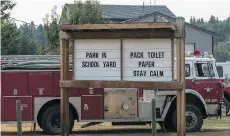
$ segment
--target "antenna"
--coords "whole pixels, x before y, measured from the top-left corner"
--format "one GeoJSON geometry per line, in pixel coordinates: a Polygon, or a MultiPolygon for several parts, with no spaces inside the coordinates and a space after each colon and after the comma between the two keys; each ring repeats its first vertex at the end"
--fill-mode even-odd
{"type": "Polygon", "coordinates": [[[156,0],[154,0],[154,5],[156,5],[156,0]]]}
{"type": "Polygon", "coordinates": [[[150,1],[150,6],[151,4],[151,0],[150,1]]]}
{"type": "Polygon", "coordinates": [[[143,2],[143,15],[144,13],[144,0],[143,2]]]}
{"type": "Polygon", "coordinates": [[[143,2],[143,10],[144,8],[144,0],[143,2]]]}

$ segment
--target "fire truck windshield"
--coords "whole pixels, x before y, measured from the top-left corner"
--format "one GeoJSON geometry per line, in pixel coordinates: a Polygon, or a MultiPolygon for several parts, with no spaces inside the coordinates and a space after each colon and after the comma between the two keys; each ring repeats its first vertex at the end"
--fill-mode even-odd
{"type": "Polygon", "coordinates": [[[196,62],[195,64],[195,68],[196,76],[199,77],[214,77],[215,75],[213,68],[212,62],[196,62]]]}

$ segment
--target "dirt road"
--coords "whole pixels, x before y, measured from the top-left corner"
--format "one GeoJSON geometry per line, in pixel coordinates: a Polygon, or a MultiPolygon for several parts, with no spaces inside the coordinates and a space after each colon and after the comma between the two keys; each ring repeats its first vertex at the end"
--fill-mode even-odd
{"type": "MultiPolygon", "coordinates": [[[[112,127],[110,123],[104,123],[94,126],[82,129],[81,130],[80,125],[84,123],[79,123],[76,122],[73,131],[74,132],[70,135],[83,136],[89,136],[93,135],[94,136],[98,135],[103,136],[117,136],[121,135],[126,136],[151,136],[151,131],[149,126],[120,126],[112,127]]],[[[204,125],[201,132],[193,133],[187,133],[187,136],[230,136],[230,117],[225,117],[220,120],[205,120],[204,125]]],[[[17,135],[17,129],[16,124],[5,124],[1,125],[1,134],[5,136],[6,135],[17,135]]],[[[23,135],[38,136],[44,135],[41,129],[37,126],[36,133],[32,132],[33,130],[32,124],[23,124],[23,135]]],[[[159,126],[157,126],[158,130],[157,136],[162,136],[176,136],[176,133],[166,133],[159,130],[159,126]]]]}

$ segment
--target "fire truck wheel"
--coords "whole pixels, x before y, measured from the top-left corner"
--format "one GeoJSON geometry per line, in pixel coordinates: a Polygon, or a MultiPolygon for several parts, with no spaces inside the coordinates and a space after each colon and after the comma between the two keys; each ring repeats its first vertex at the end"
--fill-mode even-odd
{"type": "MultiPolygon", "coordinates": [[[[54,106],[47,108],[43,114],[41,120],[42,118],[41,123],[42,127],[45,134],[52,135],[59,135],[61,133],[60,118],[60,106],[58,105],[54,105],[54,106]]],[[[74,121],[73,114],[72,112],[69,112],[69,131],[71,131],[74,125],[74,121]]]]}
{"type": "Polygon", "coordinates": [[[227,116],[229,112],[230,108],[230,103],[225,97],[224,100],[222,111],[222,115],[225,116],[227,116]]]}
{"type": "MultiPolygon", "coordinates": [[[[196,132],[200,131],[201,128],[203,124],[203,118],[202,114],[199,109],[195,105],[191,104],[187,104],[186,106],[186,110],[185,115],[186,121],[185,126],[186,124],[186,131],[189,132],[196,132]]],[[[176,119],[176,108],[173,115],[173,124],[174,128],[177,128],[176,119]]]]}

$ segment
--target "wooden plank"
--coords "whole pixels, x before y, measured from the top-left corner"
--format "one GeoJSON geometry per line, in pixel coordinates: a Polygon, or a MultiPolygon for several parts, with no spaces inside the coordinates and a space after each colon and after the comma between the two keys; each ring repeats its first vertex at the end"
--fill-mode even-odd
{"type": "Polygon", "coordinates": [[[16,115],[17,119],[17,129],[18,133],[17,131],[17,136],[22,136],[22,111],[21,104],[20,100],[16,100],[16,111],[17,115],[16,113],[17,117],[16,115]]]}
{"type": "Polygon", "coordinates": [[[94,30],[111,30],[119,29],[119,30],[123,29],[127,30],[128,29],[163,29],[176,30],[176,26],[172,23],[168,22],[159,22],[155,23],[149,22],[151,23],[144,23],[126,24],[64,24],[60,26],[60,30],[65,31],[73,31],[94,30]]]}
{"type": "Polygon", "coordinates": [[[182,38],[182,34],[181,33],[176,31],[174,34],[174,38],[182,38]]]}
{"type": "MultiPolygon", "coordinates": [[[[152,99],[151,103],[152,105],[152,136],[157,136],[156,122],[156,104],[155,99],[156,98],[152,99]]],[[[156,95],[156,94],[154,91],[155,95],[156,95]]]]}
{"type": "Polygon", "coordinates": [[[60,31],[59,34],[59,38],[62,39],[71,39],[72,37],[71,33],[63,32],[65,31],[60,31]]]}
{"type": "Polygon", "coordinates": [[[171,59],[172,65],[172,82],[174,79],[174,37],[172,37],[171,40],[171,52],[172,50],[171,55],[172,61],[171,59]]]}
{"type": "Polygon", "coordinates": [[[185,135],[186,130],[185,126],[186,122],[185,114],[186,104],[185,86],[186,86],[185,77],[185,43],[183,39],[181,39],[181,82],[184,84],[182,89],[181,92],[181,109],[180,107],[181,111],[181,133],[184,133],[181,135],[185,135]]]}
{"type": "MultiPolygon", "coordinates": [[[[61,120],[61,135],[66,136],[70,135],[69,134],[69,92],[68,88],[61,88],[61,120]]],[[[60,79],[63,80],[68,80],[69,74],[69,41],[67,40],[61,39],[60,51],[61,57],[61,75],[60,79]]]]}
{"type": "Polygon", "coordinates": [[[62,35],[60,35],[61,38],[66,39],[107,39],[124,38],[159,38],[168,38],[173,36],[173,32],[171,31],[158,31],[154,30],[142,31],[130,31],[126,30],[128,31],[118,31],[102,32],[98,31],[88,32],[76,32],[62,33],[62,35]]]}
{"type": "Polygon", "coordinates": [[[122,81],[123,79],[123,41],[121,38],[120,43],[120,72],[121,70],[120,75],[122,81]]]}
{"type": "Polygon", "coordinates": [[[118,81],[100,80],[64,80],[66,81],[62,80],[64,81],[60,81],[60,86],[63,87],[72,88],[70,87],[81,88],[118,88],[137,88],[160,89],[177,90],[181,90],[182,88],[182,84],[177,82],[149,82],[131,81],[118,81]]]}
{"type": "Polygon", "coordinates": [[[73,45],[72,46],[72,70],[73,68],[72,73],[72,79],[74,79],[74,78],[75,72],[74,74],[75,69],[74,71],[75,65],[74,59],[75,53],[75,49],[74,40],[72,40],[73,45]]]}
{"type": "MultiPolygon", "coordinates": [[[[185,93],[184,90],[185,84],[182,89],[177,91],[177,135],[180,136],[185,136],[185,96],[184,98],[185,93]]],[[[178,61],[179,59],[177,68],[179,69],[177,76],[178,82],[185,83],[185,57],[185,53],[184,48],[185,50],[183,39],[182,39],[183,37],[179,38],[177,38],[177,49],[178,61]]],[[[183,36],[184,29],[184,20],[182,19],[178,19],[177,21],[176,19],[177,31],[177,32],[181,34],[181,36],[183,36]]]]}
{"type": "MultiPolygon", "coordinates": [[[[181,47],[180,44],[181,46],[181,41],[178,37],[176,40],[177,45],[176,46],[176,53],[177,55],[176,60],[177,66],[176,64],[177,68],[176,70],[177,78],[177,82],[181,82],[181,56],[180,52],[182,51],[180,51],[181,47]]],[[[177,90],[177,135],[180,136],[181,132],[181,90],[177,90]]]]}

